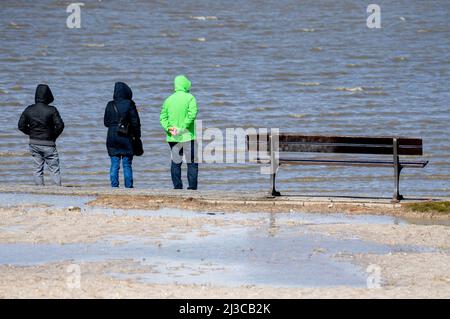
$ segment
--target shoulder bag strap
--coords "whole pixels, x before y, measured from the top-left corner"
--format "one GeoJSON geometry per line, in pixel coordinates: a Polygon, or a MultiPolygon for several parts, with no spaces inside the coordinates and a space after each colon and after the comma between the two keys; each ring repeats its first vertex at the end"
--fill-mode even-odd
{"type": "Polygon", "coordinates": [[[121,117],[116,105],[115,101],[113,101],[113,107],[117,115],[119,122],[120,125],[122,122],[122,117],[121,117]]]}

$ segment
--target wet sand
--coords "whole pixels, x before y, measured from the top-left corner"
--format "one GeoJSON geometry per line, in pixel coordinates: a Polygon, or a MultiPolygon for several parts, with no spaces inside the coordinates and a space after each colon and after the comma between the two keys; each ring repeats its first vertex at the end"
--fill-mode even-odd
{"type": "Polygon", "coordinates": [[[249,199],[238,195],[233,198],[228,198],[218,199],[211,196],[201,197],[190,196],[186,197],[170,195],[111,195],[107,194],[99,196],[88,204],[94,206],[102,206],[111,208],[132,209],[158,209],[163,207],[167,207],[190,210],[213,211],[217,211],[230,213],[237,212],[243,213],[250,212],[283,213],[300,211],[314,213],[344,213],[352,215],[370,214],[371,215],[385,215],[416,219],[441,220],[450,221],[450,214],[437,212],[416,212],[409,209],[407,205],[411,203],[420,202],[427,202],[422,200],[419,201],[413,200],[402,203],[392,203],[388,200],[380,200],[372,201],[363,199],[321,198],[308,197],[304,198],[295,196],[291,197],[271,198],[261,194],[260,197],[249,199]]]}
{"type": "Polygon", "coordinates": [[[375,262],[381,265],[384,277],[386,281],[382,287],[373,289],[345,287],[315,288],[284,288],[251,286],[227,287],[214,285],[154,284],[143,283],[135,280],[120,280],[108,276],[108,272],[137,272],[137,266],[131,261],[120,261],[104,263],[81,263],[82,272],[80,288],[71,289],[67,287],[68,277],[67,268],[70,263],[56,263],[37,266],[19,267],[0,266],[0,270],[2,274],[0,281],[0,296],[11,298],[215,298],[230,299],[239,298],[359,298],[450,298],[450,275],[448,271],[450,256],[439,254],[424,254],[405,256],[401,254],[397,254],[386,257],[374,256],[358,256],[358,259],[365,263],[375,262]]]}
{"type": "Polygon", "coordinates": [[[407,208],[408,204],[432,201],[450,201],[450,197],[416,197],[406,198],[399,203],[392,202],[391,198],[375,197],[321,196],[308,196],[297,193],[287,193],[281,197],[273,197],[267,196],[267,192],[261,191],[226,191],[202,190],[198,191],[157,189],[113,189],[105,187],[49,187],[37,188],[33,186],[25,185],[15,186],[0,184],[0,193],[9,194],[55,195],[78,196],[94,196],[89,205],[126,209],[158,209],[164,207],[176,208],[180,209],[230,213],[235,212],[264,212],[273,213],[298,211],[316,213],[335,213],[358,214],[387,215],[413,219],[443,220],[450,221],[450,214],[434,212],[414,212],[407,208]]]}
{"type": "Polygon", "coordinates": [[[360,298],[450,298],[450,228],[443,219],[410,220],[397,216],[377,214],[363,215],[368,211],[343,212],[334,207],[320,213],[320,206],[282,206],[279,210],[275,204],[269,210],[259,208],[269,206],[236,205],[227,211],[224,206],[208,205],[192,197],[168,197],[150,198],[146,195],[113,196],[106,194],[98,196],[86,191],[85,196],[14,194],[2,193],[0,211],[0,297],[73,298],[360,298]],[[379,269],[380,288],[376,288],[366,285],[373,275],[370,266],[379,269]],[[70,270],[74,264],[80,271],[80,286],[72,287],[73,274],[70,270]]]}

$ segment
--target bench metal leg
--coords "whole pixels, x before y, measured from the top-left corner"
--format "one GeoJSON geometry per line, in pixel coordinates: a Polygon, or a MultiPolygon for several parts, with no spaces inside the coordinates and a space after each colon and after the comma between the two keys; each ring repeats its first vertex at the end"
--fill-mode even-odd
{"type": "Polygon", "coordinates": [[[400,175],[402,168],[402,167],[399,162],[398,149],[398,142],[397,138],[393,138],[393,153],[394,159],[393,157],[394,163],[394,181],[395,185],[394,187],[393,202],[399,202],[399,201],[404,199],[402,195],[401,195],[399,191],[400,175]]]}
{"type": "Polygon", "coordinates": [[[271,188],[270,195],[273,196],[281,196],[280,192],[276,191],[276,184],[275,182],[276,178],[276,174],[279,166],[277,153],[276,153],[278,149],[278,140],[277,140],[272,136],[270,136],[270,147],[271,167],[271,188]]]}
{"type": "Polygon", "coordinates": [[[272,175],[271,173],[271,190],[270,192],[271,196],[281,196],[281,193],[277,191],[276,190],[276,186],[275,182],[276,176],[276,169],[275,171],[272,175]]]}
{"type": "Polygon", "coordinates": [[[402,168],[403,167],[398,167],[398,169],[395,169],[394,175],[395,181],[395,185],[393,199],[394,202],[399,202],[399,201],[404,199],[404,197],[400,194],[399,187],[400,179],[400,175],[402,168]]]}

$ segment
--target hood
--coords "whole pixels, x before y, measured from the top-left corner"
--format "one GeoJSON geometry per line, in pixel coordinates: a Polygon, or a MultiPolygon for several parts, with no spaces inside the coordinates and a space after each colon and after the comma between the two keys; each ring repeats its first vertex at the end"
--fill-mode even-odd
{"type": "Polygon", "coordinates": [[[183,75],[178,75],[180,76],[175,77],[174,83],[174,87],[175,91],[178,91],[189,92],[189,91],[191,87],[191,83],[188,79],[188,78],[183,75]]]}
{"type": "Polygon", "coordinates": [[[119,99],[132,100],[132,91],[131,89],[126,83],[122,82],[116,82],[115,84],[113,100],[119,99]]]}
{"type": "Polygon", "coordinates": [[[53,102],[54,100],[54,98],[50,89],[48,85],[43,84],[39,84],[36,89],[35,96],[35,103],[41,103],[48,104],[53,102]]]}

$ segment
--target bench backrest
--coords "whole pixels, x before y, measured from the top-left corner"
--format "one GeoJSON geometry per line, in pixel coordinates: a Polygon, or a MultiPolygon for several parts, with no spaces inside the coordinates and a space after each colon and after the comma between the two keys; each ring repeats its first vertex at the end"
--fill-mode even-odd
{"type": "MultiPolygon", "coordinates": [[[[301,135],[289,133],[278,133],[279,152],[305,152],[328,153],[376,154],[383,155],[393,155],[395,151],[394,146],[396,142],[397,145],[397,155],[423,155],[422,139],[401,137],[375,137],[353,136],[315,136],[301,135]]],[[[254,151],[270,151],[270,136],[266,134],[264,135],[247,135],[247,149],[254,151]]]]}

